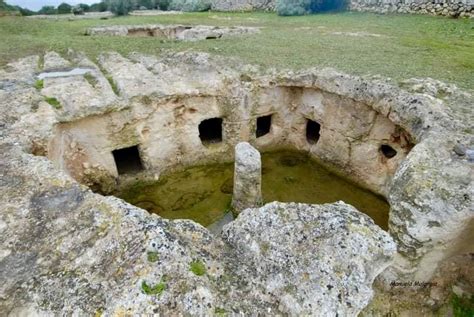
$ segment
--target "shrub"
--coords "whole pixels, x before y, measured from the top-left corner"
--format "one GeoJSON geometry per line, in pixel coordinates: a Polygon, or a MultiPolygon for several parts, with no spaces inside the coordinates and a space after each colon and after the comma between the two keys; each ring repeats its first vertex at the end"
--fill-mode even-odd
{"type": "Polygon", "coordinates": [[[210,9],[211,5],[211,1],[209,0],[171,0],[169,7],[172,10],[176,10],[188,12],[198,12],[207,11],[210,9]]]}
{"type": "Polygon", "coordinates": [[[141,10],[153,9],[154,5],[152,0],[135,0],[135,8],[137,8],[141,10]]]}
{"type": "Polygon", "coordinates": [[[346,8],[346,0],[277,0],[276,6],[276,10],[279,15],[284,16],[288,16],[309,14],[318,12],[340,10],[346,8]]]}
{"type": "Polygon", "coordinates": [[[84,11],[82,7],[78,6],[76,6],[72,9],[72,13],[75,15],[84,15],[84,11]]]}
{"type": "Polygon", "coordinates": [[[310,13],[311,4],[312,0],[277,0],[276,7],[277,14],[283,16],[304,15],[310,13]]]}
{"type": "Polygon", "coordinates": [[[103,1],[99,3],[92,4],[89,9],[90,12],[102,12],[107,11],[107,4],[103,1]]]}
{"type": "Polygon", "coordinates": [[[35,12],[28,9],[22,8],[19,9],[19,10],[22,16],[31,16],[36,14],[35,12]]]}
{"type": "Polygon", "coordinates": [[[52,15],[57,14],[57,11],[55,7],[53,6],[44,6],[37,12],[40,14],[48,15],[52,15]]]}
{"type": "Polygon", "coordinates": [[[89,12],[90,10],[90,6],[87,4],[81,3],[77,5],[82,8],[84,12],[89,12]]]}
{"type": "Polygon", "coordinates": [[[61,3],[57,8],[58,15],[59,14],[70,14],[72,10],[72,6],[66,3],[61,3]]]}
{"type": "Polygon", "coordinates": [[[171,0],[157,0],[156,3],[157,7],[161,10],[165,11],[169,9],[171,0]]]}
{"type": "Polygon", "coordinates": [[[132,9],[133,11],[133,5],[132,0],[109,0],[107,1],[108,7],[108,9],[116,15],[122,16],[124,15],[128,15],[128,14],[132,9]]]}

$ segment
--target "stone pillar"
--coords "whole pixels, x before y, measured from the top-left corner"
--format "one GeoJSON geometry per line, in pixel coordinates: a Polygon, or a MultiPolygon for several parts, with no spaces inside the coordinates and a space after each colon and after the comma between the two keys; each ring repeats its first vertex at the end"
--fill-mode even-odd
{"type": "Polygon", "coordinates": [[[241,142],[236,145],[235,150],[234,182],[233,191],[232,206],[235,216],[245,209],[259,206],[262,204],[261,183],[261,158],[259,152],[247,142],[241,142]]]}

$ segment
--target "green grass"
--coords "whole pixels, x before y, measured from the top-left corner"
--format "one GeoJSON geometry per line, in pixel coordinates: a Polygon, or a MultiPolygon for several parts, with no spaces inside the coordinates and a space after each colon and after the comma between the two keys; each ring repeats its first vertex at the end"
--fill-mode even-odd
{"type": "Polygon", "coordinates": [[[190,271],[194,273],[194,274],[198,276],[203,276],[205,273],[206,275],[206,268],[203,262],[199,260],[195,260],[190,263],[190,271]]]}
{"type": "Polygon", "coordinates": [[[157,262],[159,260],[159,256],[158,252],[154,252],[150,251],[151,252],[147,252],[147,260],[150,262],[157,262]]]}
{"type": "Polygon", "coordinates": [[[62,107],[62,106],[58,100],[56,98],[52,97],[45,97],[45,101],[50,104],[53,108],[57,109],[61,109],[62,107]]]}
{"type": "Polygon", "coordinates": [[[464,297],[460,297],[455,294],[452,294],[451,304],[453,311],[453,313],[454,317],[473,317],[474,315],[474,295],[464,297]]]}
{"type": "Polygon", "coordinates": [[[109,83],[114,93],[118,96],[120,93],[120,92],[116,84],[113,79],[110,75],[107,75],[105,76],[109,83]]]}
{"type": "Polygon", "coordinates": [[[150,295],[161,295],[166,288],[166,283],[163,281],[157,284],[152,286],[147,284],[146,281],[143,281],[141,285],[142,290],[145,294],[150,295]]]}
{"type": "Polygon", "coordinates": [[[457,84],[463,88],[473,89],[474,78],[474,21],[467,19],[454,19],[417,15],[382,15],[352,12],[294,17],[281,17],[271,13],[224,13],[207,12],[151,17],[123,17],[106,20],[51,21],[14,17],[0,18],[0,64],[25,56],[51,50],[65,53],[68,48],[85,52],[92,60],[104,51],[116,51],[125,55],[133,51],[157,55],[164,50],[185,51],[203,51],[224,56],[236,56],[247,62],[270,67],[300,69],[311,67],[331,67],[354,74],[378,74],[399,80],[414,77],[429,77],[457,84]],[[258,35],[192,42],[161,41],[155,38],[138,38],[95,36],[83,36],[85,29],[92,26],[122,24],[143,24],[148,23],[172,23],[218,25],[241,25],[262,27],[262,32],[258,35]],[[365,32],[382,36],[350,36],[343,32],[365,32]]]}
{"type": "Polygon", "coordinates": [[[42,80],[36,80],[34,84],[34,87],[38,90],[40,90],[44,88],[44,81],[42,80]]]}
{"type": "Polygon", "coordinates": [[[96,86],[98,83],[98,81],[95,76],[89,73],[84,74],[83,76],[88,82],[92,87],[96,87],[96,86]]]}

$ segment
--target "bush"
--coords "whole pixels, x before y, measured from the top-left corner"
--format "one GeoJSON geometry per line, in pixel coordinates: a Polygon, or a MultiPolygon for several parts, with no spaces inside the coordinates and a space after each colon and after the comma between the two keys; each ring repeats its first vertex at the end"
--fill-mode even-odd
{"type": "Polygon", "coordinates": [[[48,15],[52,15],[57,14],[57,11],[55,7],[53,6],[44,6],[37,12],[40,14],[48,15]]]}
{"type": "Polygon", "coordinates": [[[207,11],[211,8],[211,4],[210,0],[171,0],[169,7],[169,9],[174,10],[189,12],[198,12],[207,11]]]}
{"type": "Polygon", "coordinates": [[[165,11],[169,9],[171,0],[157,0],[156,3],[158,8],[161,10],[165,11]]]}
{"type": "Polygon", "coordinates": [[[59,14],[70,14],[72,10],[72,6],[66,3],[61,3],[57,8],[58,15],[59,14]]]}
{"type": "Polygon", "coordinates": [[[106,3],[102,1],[103,2],[92,4],[89,9],[90,12],[102,12],[107,11],[107,5],[106,3]]]}
{"type": "Polygon", "coordinates": [[[154,5],[152,0],[135,0],[135,8],[139,9],[140,10],[154,9],[154,5]]]}
{"type": "Polygon", "coordinates": [[[35,14],[37,13],[33,11],[28,9],[22,8],[19,9],[19,10],[22,16],[31,16],[35,14]]]}
{"type": "Polygon", "coordinates": [[[277,0],[276,6],[276,10],[278,14],[279,15],[284,16],[303,15],[308,14],[312,11],[310,11],[311,5],[312,0],[277,0]]]}
{"type": "Polygon", "coordinates": [[[133,5],[132,0],[109,0],[107,1],[108,7],[108,9],[116,15],[122,16],[123,15],[128,15],[128,14],[132,9],[133,11],[133,5]]]}
{"type": "Polygon", "coordinates": [[[91,7],[87,4],[81,3],[77,5],[82,8],[84,12],[89,12],[90,8],[91,7]]]}
{"type": "Polygon", "coordinates": [[[77,5],[79,6],[75,6],[72,10],[72,13],[75,15],[84,15],[84,10],[81,6],[77,5]]]}
{"type": "Polygon", "coordinates": [[[346,0],[277,0],[276,6],[276,10],[279,15],[284,16],[302,15],[326,11],[332,11],[344,9],[346,5],[346,0]]]}

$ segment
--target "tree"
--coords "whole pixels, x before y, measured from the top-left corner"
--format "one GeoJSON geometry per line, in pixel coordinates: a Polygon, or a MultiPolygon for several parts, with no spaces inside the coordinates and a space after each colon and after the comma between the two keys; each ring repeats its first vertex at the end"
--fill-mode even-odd
{"type": "Polygon", "coordinates": [[[72,6],[66,3],[61,3],[57,8],[57,13],[60,14],[68,14],[72,12],[72,6]]]}
{"type": "Polygon", "coordinates": [[[37,13],[35,12],[25,8],[21,8],[21,6],[19,10],[22,16],[29,16],[34,15],[37,13]]]}
{"type": "Polygon", "coordinates": [[[153,9],[154,7],[153,1],[151,0],[136,0],[136,2],[134,6],[137,9],[143,7],[149,9],[153,9]]]}
{"type": "Polygon", "coordinates": [[[84,9],[79,5],[78,5],[74,7],[73,6],[72,13],[75,15],[84,15],[84,9]]]}
{"type": "Polygon", "coordinates": [[[159,8],[161,10],[165,11],[169,9],[170,4],[171,0],[156,0],[155,3],[155,8],[159,8]]]}
{"type": "Polygon", "coordinates": [[[82,3],[81,3],[77,5],[81,8],[83,8],[81,9],[85,12],[89,12],[90,10],[90,6],[86,4],[82,3]]]}
{"type": "Polygon", "coordinates": [[[102,2],[93,4],[89,7],[89,12],[102,12],[107,11],[107,5],[103,0],[102,2]]]}
{"type": "Polygon", "coordinates": [[[132,0],[107,0],[107,6],[110,11],[117,15],[126,15],[133,9],[133,5],[132,0]]]}
{"type": "Polygon", "coordinates": [[[37,12],[40,14],[48,15],[52,15],[57,14],[57,11],[55,7],[53,6],[44,6],[37,12]]]}

